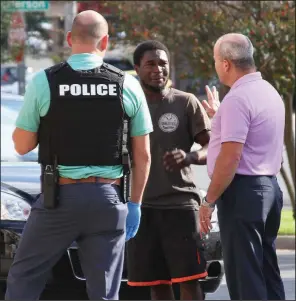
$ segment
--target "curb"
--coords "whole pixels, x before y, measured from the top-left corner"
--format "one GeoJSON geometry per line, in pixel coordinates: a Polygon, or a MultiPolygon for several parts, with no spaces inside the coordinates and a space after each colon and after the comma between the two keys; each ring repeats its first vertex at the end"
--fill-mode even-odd
{"type": "Polygon", "coordinates": [[[295,250],[295,236],[291,236],[293,235],[289,236],[278,236],[276,242],[275,241],[276,247],[276,249],[293,250],[295,250]]]}

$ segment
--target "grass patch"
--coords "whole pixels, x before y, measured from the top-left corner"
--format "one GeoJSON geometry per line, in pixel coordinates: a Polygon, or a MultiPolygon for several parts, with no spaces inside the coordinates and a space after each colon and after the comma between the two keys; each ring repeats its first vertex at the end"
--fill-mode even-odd
{"type": "Polygon", "coordinates": [[[281,218],[281,222],[279,232],[278,234],[281,235],[294,235],[295,237],[295,221],[293,217],[293,213],[292,210],[284,209],[282,211],[281,218]]]}

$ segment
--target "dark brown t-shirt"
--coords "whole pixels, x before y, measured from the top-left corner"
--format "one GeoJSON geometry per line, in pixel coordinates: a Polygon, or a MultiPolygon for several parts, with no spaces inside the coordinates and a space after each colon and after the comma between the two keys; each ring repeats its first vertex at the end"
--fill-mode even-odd
{"type": "Polygon", "coordinates": [[[168,209],[178,208],[191,209],[197,209],[200,198],[199,191],[193,181],[193,173],[191,167],[187,167],[181,170],[170,172],[165,169],[163,163],[163,157],[166,151],[170,151],[176,148],[181,149],[186,152],[189,152],[194,143],[194,137],[203,130],[210,130],[210,121],[202,105],[194,95],[175,89],[171,89],[162,101],[154,102],[147,101],[151,114],[154,130],[150,135],[151,152],[152,162],[148,182],[144,194],[143,203],[143,207],[148,207],[168,209]]]}

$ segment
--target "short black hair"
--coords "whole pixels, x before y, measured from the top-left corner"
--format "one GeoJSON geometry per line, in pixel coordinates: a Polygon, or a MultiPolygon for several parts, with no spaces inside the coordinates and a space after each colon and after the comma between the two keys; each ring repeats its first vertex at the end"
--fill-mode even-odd
{"type": "Polygon", "coordinates": [[[144,55],[146,51],[157,50],[161,50],[165,51],[168,57],[169,62],[170,60],[170,54],[168,49],[165,45],[158,41],[154,40],[148,40],[139,44],[136,48],[133,55],[133,60],[135,65],[139,66],[144,55]]]}

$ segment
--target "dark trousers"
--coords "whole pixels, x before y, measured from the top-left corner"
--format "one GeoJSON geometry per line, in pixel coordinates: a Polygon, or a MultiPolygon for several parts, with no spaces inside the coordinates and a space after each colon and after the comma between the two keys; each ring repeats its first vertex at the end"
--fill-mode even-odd
{"type": "Polygon", "coordinates": [[[12,266],[9,272],[5,300],[38,300],[44,288],[51,269],[57,262],[73,241],[77,242],[79,249],[79,255],[83,271],[86,278],[88,295],[91,300],[106,299],[117,299],[120,286],[123,266],[125,238],[125,224],[127,212],[127,207],[122,202],[119,189],[116,185],[96,183],[63,184],[60,189],[60,205],[55,209],[45,209],[43,205],[43,195],[39,198],[33,206],[27,222],[12,266]]]}
{"type": "Polygon", "coordinates": [[[281,212],[283,204],[282,192],[279,187],[276,177],[262,176],[250,176],[236,175],[230,185],[223,194],[217,204],[224,263],[226,279],[231,300],[285,300],[285,294],[282,280],[280,275],[275,246],[275,242],[280,224],[281,212]]]}

